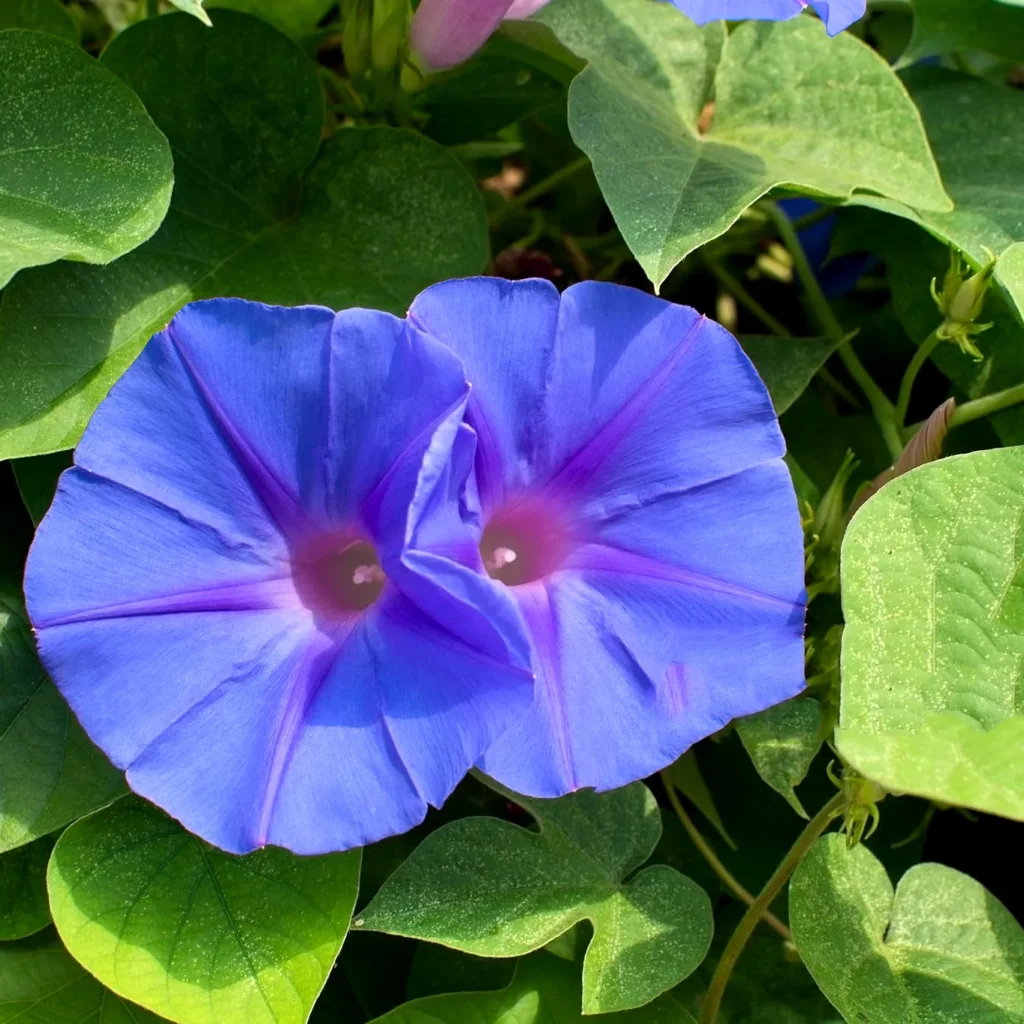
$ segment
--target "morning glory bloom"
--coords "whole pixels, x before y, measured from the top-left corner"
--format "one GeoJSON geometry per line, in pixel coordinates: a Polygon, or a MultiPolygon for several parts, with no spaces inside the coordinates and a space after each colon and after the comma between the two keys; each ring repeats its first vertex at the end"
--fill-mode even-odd
{"type": "Polygon", "coordinates": [[[783,439],[765,387],[732,335],[694,311],[622,286],[587,282],[561,294],[547,281],[481,278],[437,284],[415,299],[408,318],[417,328],[450,346],[464,362],[472,389],[465,420],[478,435],[473,477],[480,507],[480,557],[496,588],[513,595],[531,635],[538,688],[534,706],[497,739],[481,761],[482,769],[519,793],[550,798],[582,787],[615,788],[663,768],[692,744],[737,718],[794,696],[804,687],[804,550],[797,500],[783,458],[783,439]]]}
{"type": "Polygon", "coordinates": [[[451,351],[394,316],[370,310],[286,309],[223,298],[189,305],[146,348],[95,413],[31,550],[24,587],[43,662],[92,739],[126,772],[129,785],[207,841],[239,854],[270,843],[307,855],[355,847],[407,829],[422,820],[428,804],[439,805],[495,738],[533,699],[530,654],[515,604],[475,570],[465,567],[464,482],[472,462],[474,437],[462,422],[468,390],[463,369],[451,351]]]}
{"type": "Polygon", "coordinates": [[[810,0],[810,5],[806,0],[670,0],[676,7],[698,24],[721,19],[736,20],[749,19],[777,21],[791,19],[811,5],[825,24],[829,35],[836,35],[864,16],[866,9],[866,0],[810,0]]]}

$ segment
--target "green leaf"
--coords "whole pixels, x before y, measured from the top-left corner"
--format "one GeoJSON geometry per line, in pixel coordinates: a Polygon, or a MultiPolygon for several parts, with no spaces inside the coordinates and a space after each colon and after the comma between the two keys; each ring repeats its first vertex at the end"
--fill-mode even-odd
{"type": "MultiPolygon", "coordinates": [[[[417,107],[430,117],[425,129],[429,136],[446,145],[465,143],[481,139],[518,120],[535,110],[553,102],[564,94],[566,85],[549,71],[535,66],[535,52],[521,43],[507,31],[499,31],[475,57],[444,75],[432,77],[417,98],[417,107]]],[[[530,29],[542,29],[542,26],[530,24],[530,29]]]]}
{"type": "Polygon", "coordinates": [[[180,10],[191,15],[197,19],[204,25],[208,27],[212,27],[212,23],[207,13],[203,7],[203,0],[170,0],[171,3],[180,10]]]}
{"type": "Polygon", "coordinates": [[[905,873],[895,891],[882,864],[863,845],[848,849],[844,838],[834,833],[819,839],[795,874],[790,886],[790,919],[798,952],[818,984],[847,1020],[878,1024],[904,1024],[908,1022],[1018,1024],[1024,1017],[1024,932],[1008,911],[982,885],[962,873],[938,864],[919,864],[905,873]]]}
{"type": "Polygon", "coordinates": [[[167,142],[129,88],[74,44],[45,33],[14,29],[0,33],[0,289],[20,270],[65,258],[93,263],[107,263],[134,248],[152,235],[166,215],[172,184],[172,162],[167,142]]]}
{"type": "Polygon", "coordinates": [[[38,526],[52,502],[61,474],[73,464],[72,454],[68,450],[25,459],[13,460],[11,464],[20,494],[34,524],[38,526]]]}
{"type": "Polygon", "coordinates": [[[45,836],[33,842],[0,855],[0,941],[19,939],[39,931],[51,922],[45,882],[47,863],[55,841],[53,836],[45,836]]]}
{"type": "Polygon", "coordinates": [[[741,336],[740,343],[767,387],[777,415],[781,416],[799,397],[838,346],[837,340],[822,338],[809,339],[781,338],[770,336],[741,336]]]}
{"type": "Polygon", "coordinates": [[[74,43],[78,43],[78,30],[75,22],[68,11],[59,0],[5,0],[0,6],[0,31],[11,28],[18,28],[47,33],[61,37],[74,43]]]}
{"type": "Polygon", "coordinates": [[[161,1019],[138,1007],[125,1002],[104,988],[65,951],[52,932],[22,942],[0,946],[0,1024],[136,1024],[161,1024],[161,1019]]]}
{"type": "Polygon", "coordinates": [[[133,25],[109,44],[102,60],[136,90],[170,140],[178,172],[168,219],[150,243],[103,269],[66,264],[19,275],[0,306],[0,458],[37,454],[74,446],[96,405],[149,339],[187,301],[217,295],[233,295],[286,305],[320,303],[339,309],[357,304],[403,314],[417,292],[440,279],[478,274],[486,261],[488,242],[483,200],[467,172],[440,146],[410,131],[383,127],[342,129],[320,147],[324,101],[315,69],[294,43],[261,20],[232,11],[215,11],[212,31],[182,14],[168,14],[133,25]]]}
{"type": "Polygon", "coordinates": [[[821,745],[821,711],[817,700],[807,697],[799,697],[767,709],[757,714],[736,720],[738,734],[760,777],[774,790],[784,797],[793,809],[804,818],[808,816],[793,788],[803,781],[821,745]]]}
{"type": "Polygon", "coordinates": [[[695,750],[691,748],[673,763],[667,770],[668,775],[674,785],[701,813],[716,830],[731,849],[735,850],[736,846],[725,827],[712,795],[701,773],[695,750]]]}
{"type": "Polygon", "coordinates": [[[332,7],[332,0],[214,0],[211,8],[228,8],[258,16],[294,38],[300,38],[314,32],[319,22],[332,7]]]}
{"type": "MultiPolygon", "coordinates": [[[[518,962],[513,980],[507,987],[493,992],[471,992],[429,996],[406,1003],[375,1020],[374,1024],[547,1024],[583,1024],[588,1019],[580,1013],[581,994],[578,967],[541,951],[518,962]]],[[[696,1024],[695,1019],[668,993],[644,1007],[601,1017],[608,1024],[696,1024]]]]}
{"type": "MultiPolygon", "coordinates": [[[[922,67],[909,70],[904,77],[924,119],[929,138],[947,188],[956,205],[951,213],[912,209],[898,203],[861,197],[857,201],[915,221],[944,241],[954,243],[979,267],[987,262],[986,248],[1002,257],[995,276],[1010,296],[1020,320],[1024,324],[1024,196],[1021,185],[1020,154],[1024,152],[1024,93],[942,68],[922,67]]],[[[1019,37],[1024,57],[1024,11],[1015,13],[1021,23],[1019,37]]]]}
{"type": "Polygon", "coordinates": [[[907,65],[926,57],[945,54],[958,50],[982,50],[1012,61],[1024,59],[1024,13],[1013,0],[913,0],[914,26],[911,41],[900,62],[907,65]]]}
{"type": "Polygon", "coordinates": [[[661,864],[636,872],[652,853],[661,832],[661,817],[653,795],[640,783],[605,794],[584,791],[556,800],[529,800],[509,794],[529,811],[541,828],[538,833],[498,819],[480,817],[457,820],[431,834],[383,886],[355,924],[363,928],[432,941],[482,956],[518,956],[536,950],[580,921],[588,919],[595,930],[583,967],[583,1012],[604,1013],[640,1006],[680,981],[700,964],[711,940],[712,920],[709,898],[692,880],[661,864]]]}
{"type": "Polygon", "coordinates": [[[1016,447],[948,458],[916,469],[889,484],[861,508],[847,530],[842,549],[842,595],[847,625],[843,636],[840,728],[835,736],[838,750],[853,766],[885,788],[1024,820],[1024,692],[1018,684],[1024,643],[1024,448],[1016,447]]]}
{"type": "Polygon", "coordinates": [[[218,1024],[236,1020],[254,1024],[305,1023],[345,937],[358,888],[360,852],[301,858],[273,846],[244,857],[229,856],[205,844],[155,808],[135,798],[127,798],[74,824],[60,837],[51,859],[47,880],[56,928],[73,956],[113,991],[173,1020],[194,1024],[218,1024]]]}
{"type": "Polygon", "coordinates": [[[86,736],[43,668],[36,655],[30,627],[17,585],[0,580],[0,852],[13,849],[59,828],[117,797],[123,790],[122,778],[86,736]]]}
{"type": "Polygon", "coordinates": [[[569,96],[569,122],[575,142],[591,157],[597,178],[623,236],[656,287],[689,252],[726,231],[750,204],[778,185],[813,195],[847,198],[858,190],[870,190],[922,208],[950,209],[917,112],[900,81],[882,58],[848,32],[829,40],[821,23],[805,17],[779,23],[744,23],[726,38],[720,22],[701,29],[667,5],[638,0],[556,0],[539,15],[569,48],[592,63],[574,80],[569,96]],[[704,135],[698,126],[714,82],[714,99],[711,127],[704,135]]]}

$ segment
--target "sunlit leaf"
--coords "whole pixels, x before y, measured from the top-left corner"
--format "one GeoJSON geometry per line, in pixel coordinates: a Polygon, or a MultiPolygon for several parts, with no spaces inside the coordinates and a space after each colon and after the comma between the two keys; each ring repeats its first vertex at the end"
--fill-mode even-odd
{"type": "Polygon", "coordinates": [[[918,864],[905,873],[894,891],[884,866],[862,845],[849,850],[843,837],[833,833],[818,841],[795,874],[790,886],[790,919],[799,954],[821,988],[848,1021],[862,1021],[866,1024],[904,1024],[908,1022],[1016,1024],[1024,1017],[1024,931],[1004,906],[972,878],[939,864],[918,864]]]}
{"type": "Polygon", "coordinates": [[[569,89],[569,122],[575,141],[591,158],[598,181],[627,243],[656,287],[689,252],[726,231],[752,202],[780,184],[808,194],[845,198],[858,191],[873,191],[921,208],[950,210],[916,109],[894,73],[881,57],[848,32],[829,40],[821,23],[806,17],[784,22],[747,22],[726,37],[719,22],[700,29],[668,5],[636,0],[555,0],[539,14],[569,48],[591,62],[569,89]]]}
{"type": "Polygon", "coordinates": [[[841,714],[836,747],[857,769],[886,788],[1024,820],[1024,713],[1019,677],[1024,648],[1024,542],[1020,527],[1024,511],[1024,448],[1017,447],[948,458],[916,469],[886,486],[857,513],[847,530],[842,551],[842,594],[847,625],[843,637],[841,714]]]}
{"type": "Polygon", "coordinates": [[[166,214],[172,186],[172,162],[168,144],[135,95],[117,77],[72,43],[48,33],[16,29],[0,32],[0,288],[19,270],[64,259],[106,264],[139,245],[153,234],[166,214]]]}
{"type": "Polygon", "coordinates": [[[229,856],[200,841],[152,806],[130,797],[71,826],[58,841],[49,866],[48,884],[55,925],[72,955],[113,991],[182,1024],[219,1024],[236,1020],[256,1024],[303,1024],[326,980],[347,931],[358,888],[359,852],[302,858],[273,846],[244,857],[229,856]]]}
{"type": "Polygon", "coordinates": [[[586,918],[595,930],[583,966],[583,1006],[586,1013],[605,1013],[642,1005],[680,981],[700,964],[711,940],[712,922],[709,898],[694,882],[665,865],[654,865],[633,874],[648,859],[661,833],[661,819],[655,799],[641,783],[605,794],[584,791],[556,800],[529,800],[513,795],[539,823],[539,833],[493,818],[465,818],[449,824],[429,835],[384,885],[356,923],[360,927],[437,942],[482,956],[518,956],[537,949],[586,918]]]}

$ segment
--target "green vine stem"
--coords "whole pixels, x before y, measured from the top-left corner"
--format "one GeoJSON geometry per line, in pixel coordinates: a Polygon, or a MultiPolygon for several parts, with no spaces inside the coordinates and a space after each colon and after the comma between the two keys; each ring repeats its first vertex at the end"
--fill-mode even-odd
{"type": "Polygon", "coordinates": [[[562,183],[590,166],[589,158],[584,156],[572,161],[524,191],[494,212],[491,217],[491,228],[497,227],[511,214],[526,207],[535,200],[553,189],[562,183]]]}
{"type": "Polygon", "coordinates": [[[788,339],[794,337],[788,328],[771,314],[752,296],[735,276],[718,260],[707,255],[704,262],[712,274],[726,290],[732,294],[740,304],[745,308],[776,336],[788,339]]]}
{"type": "Polygon", "coordinates": [[[760,206],[770,217],[783,244],[792,256],[795,270],[804,288],[812,311],[821,328],[828,337],[841,342],[837,354],[867,398],[893,461],[899,457],[904,447],[895,415],[895,408],[870,375],[857,356],[821,288],[792,221],[774,202],[764,201],[760,206]]]}
{"type": "MultiPolygon", "coordinates": [[[[749,907],[754,904],[755,898],[729,871],[700,832],[680,801],[668,771],[661,771],[660,776],[672,808],[695,846],[718,877],[735,896],[749,907]]],[[[766,907],[761,919],[771,927],[786,941],[792,941],[792,934],[789,928],[766,907]]]]}
{"type": "Polygon", "coordinates": [[[847,794],[841,791],[834,796],[810,821],[760,893],[743,916],[729,940],[715,970],[702,1009],[701,1024],[715,1024],[723,995],[735,966],[758,922],[765,911],[774,900],[811,847],[834,819],[843,813],[849,801],[847,794]]]}
{"type": "Polygon", "coordinates": [[[920,370],[942,339],[937,327],[921,344],[917,349],[902,379],[895,410],[895,417],[898,428],[903,429],[914,383],[920,370]]]}
{"type": "Polygon", "coordinates": [[[951,427],[962,425],[1003,410],[1024,401],[1024,383],[960,405],[954,413],[950,423],[951,427]]]}

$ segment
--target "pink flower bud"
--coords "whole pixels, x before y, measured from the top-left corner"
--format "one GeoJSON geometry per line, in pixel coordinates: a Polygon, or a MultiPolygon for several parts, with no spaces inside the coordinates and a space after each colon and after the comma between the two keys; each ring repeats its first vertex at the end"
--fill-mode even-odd
{"type": "Polygon", "coordinates": [[[439,70],[451,67],[466,60],[478,50],[506,17],[525,18],[545,4],[547,0],[452,0],[423,0],[413,18],[410,37],[413,49],[430,70],[439,70]]]}

